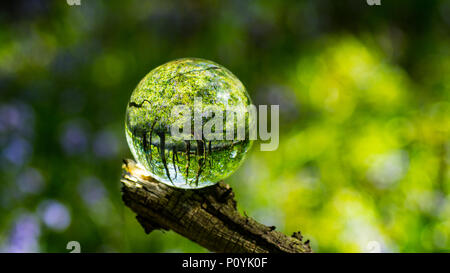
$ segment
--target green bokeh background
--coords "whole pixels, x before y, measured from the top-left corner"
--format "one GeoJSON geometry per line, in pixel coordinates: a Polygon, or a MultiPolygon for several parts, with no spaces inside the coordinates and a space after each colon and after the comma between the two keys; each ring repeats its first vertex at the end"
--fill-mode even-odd
{"type": "Polygon", "coordinates": [[[130,210],[121,203],[120,187],[121,159],[131,157],[124,135],[124,118],[126,106],[132,91],[143,76],[160,64],[180,57],[198,57],[212,60],[230,69],[245,85],[255,104],[280,104],[280,146],[275,152],[261,152],[257,142],[243,166],[227,180],[236,193],[239,210],[288,234],[301,230],[316,252],[448,252],[450,248],[450,38],[450,2],[442,0],[381,1],[381,6],[369,6],[365,0],[275,1],[238,0],[230,1],[81,1],[81,6],[70,6],[64,1],[29,0],[1,4],[0,18],[0,252],[68,252],[65,245],[70,241],[79,241],[83,252],[207,252],[203,248],[172,232],[156,231],[146,236],[130,210]]]}

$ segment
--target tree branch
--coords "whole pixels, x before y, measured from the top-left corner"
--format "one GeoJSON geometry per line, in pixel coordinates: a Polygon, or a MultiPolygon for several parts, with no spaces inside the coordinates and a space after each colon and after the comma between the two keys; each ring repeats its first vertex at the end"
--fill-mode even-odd
{"type": "Polygon", "coordinates": [[[287,236],[271,227],[266,226],[247,216],[242,216],[237,210],[233,192],[229,185],[222,182],[206,188],[194,190],[187,190],[170,187],[153,179],[132,160],[124,160],[122,178],[122,198],[125,204],[137,214],[136,218],[143,227],[147,234],[156,229],[172,230],[204,247],[213,252],[240,253],[294,253],[311,252],[309,241],[303,242],[300,232],[295,232],[291,237],[287,236]]]}

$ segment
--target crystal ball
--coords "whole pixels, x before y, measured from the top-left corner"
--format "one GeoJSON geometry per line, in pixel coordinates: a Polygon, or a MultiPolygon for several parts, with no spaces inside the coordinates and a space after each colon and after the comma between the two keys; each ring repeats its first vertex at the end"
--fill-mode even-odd
{"type": "Polygon", "coordinates": [[[125,122],[126,138],[130,149],[136,161],[155,179],[170,186],[179,188],[192,189],[201,188],[212,185],[226,178],[236,171],[243,162],[253,142],[248,136],[252,117],[248,112],[233,112],[229,109],[243,109],[251,104],[251,100],[244,86],[239,79],[224,67],[212,61],[195,58],[183,58],[166,63],[150,71],[139,83],[133,92],[127,106],[125,122]],[[202,131],[214,117],[216,123],[209,127],[211,134],[207,134],[202,131]],[[179,124],[182,131],[186,128],[187,134],[174,134],[174,127],[179,124]],[[177,108],[184,109],[184,115],[175,115],[173,110],[177,108]],[[237,136],[240,127],[245,133],[245,137],[237,136]],[[239,119],[235,113],[242,115],[241,123],[237,124],[239,119]]]}

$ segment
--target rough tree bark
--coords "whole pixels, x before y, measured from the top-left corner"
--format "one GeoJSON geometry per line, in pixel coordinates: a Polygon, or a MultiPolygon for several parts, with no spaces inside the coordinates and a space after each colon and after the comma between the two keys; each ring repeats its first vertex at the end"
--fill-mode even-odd
{"type": "Polygon", "coordinates": [[[122,198],[125,204],[137,214],[136,218],[143,227],[147,234],[156,229],[172,230],[213,252],[240,253],[297,253],[312,252],[308,240],[303,242],[300,232],[296,232],[290,237],[276,231],[274,226],[269,227],[259,223],[246,215],[242,216],[236,209],[236,202],[231,187],[223,182],[202,189],[188,190],[173,188],[157,181],[148,175],[131,160],[124,160],[122,178],[122,198]]]}

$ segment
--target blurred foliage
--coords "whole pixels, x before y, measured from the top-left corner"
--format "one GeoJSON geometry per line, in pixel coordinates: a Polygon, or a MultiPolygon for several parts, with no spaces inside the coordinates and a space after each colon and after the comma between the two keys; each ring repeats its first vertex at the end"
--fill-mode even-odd
{"type": "Polygon", "coordinates": [[[131,157],[124,135],[124,118],[127,100],[140,79],[154,67],[179,57],[200,57],[215,61],[230,69],[246,86],[255,104],[280,104],[280,147],[274,152],[260,152],[257,144],[240,170],[227,180],[236,192],[239,208],[264,223],[289,234],[300,229],[316,252],[369,252],[374,240],[385,252],[442,252],[450,250],[450,81],[450,2],[442,0],[382,1],[382,6],[368,6],[364,0],[277,1],[257,0],[209,1],[81,1],[81,6],[68,6],[65,1],[32,0],[3,3],[0,13],[0,169],[0,251],[66,252],[67,241],[80,241],[82,252],[202,252],[206,250],[174,233],[156,231],[147,236],[134,218],[133,213],[122,204],[119,184],[121,159],[131,157]]]}

